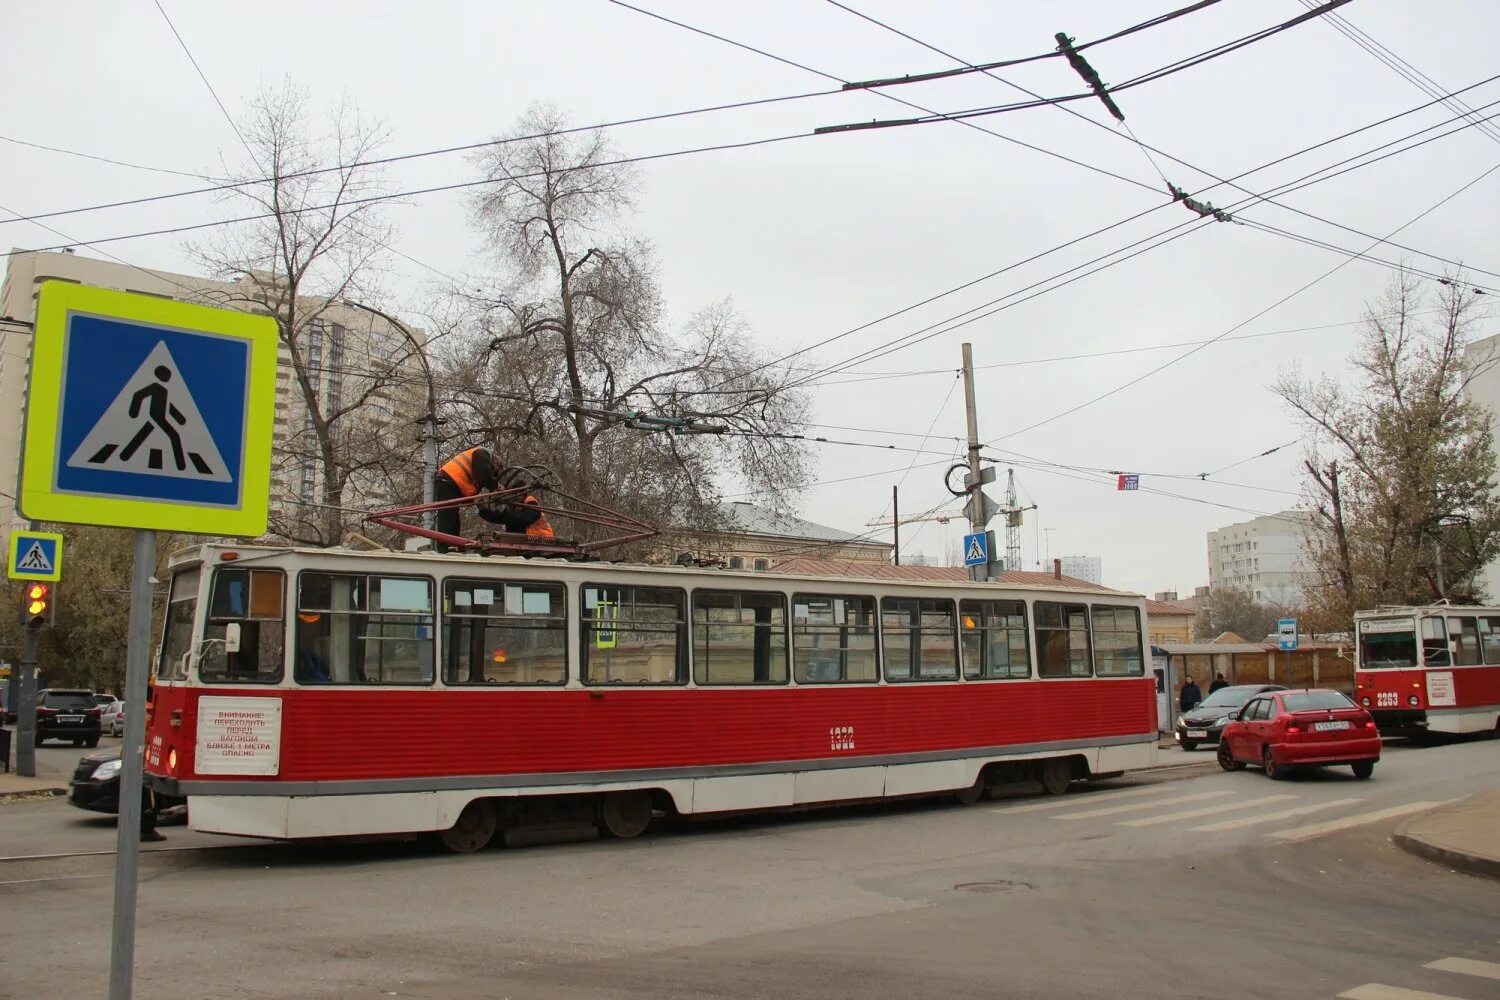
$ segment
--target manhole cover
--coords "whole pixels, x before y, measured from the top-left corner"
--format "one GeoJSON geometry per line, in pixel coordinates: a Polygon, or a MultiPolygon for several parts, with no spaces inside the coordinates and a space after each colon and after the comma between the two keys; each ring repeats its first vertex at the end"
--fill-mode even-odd
{"type": "Polygon", "coordinates": [[[955,890],[979,893],[1004,893],[1014,891],[1018,889],[1035,889],[1034,885],[1025,881],[1005,880],[987,880],[961,883],[954,886],[955,890]]]}

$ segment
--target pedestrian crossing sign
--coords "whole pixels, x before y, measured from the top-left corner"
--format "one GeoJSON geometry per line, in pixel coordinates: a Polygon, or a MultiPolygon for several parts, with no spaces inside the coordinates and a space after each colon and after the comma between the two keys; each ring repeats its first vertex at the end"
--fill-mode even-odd
{"type": "Polygon", "coordinates": [[[25,417],[20,509],[29,519],[234,536],[257,536],[266,531],[278,333],[271,317],[50,280],[40,288],[25,417]]]}
{"type": "Polygon", "coordinates": [[[45,532],[15,530],[11,532],[7,568],[9,577],[13,579],[44,581],[59,581],[61,577],[63,538],[61,534],[45,532]]]}

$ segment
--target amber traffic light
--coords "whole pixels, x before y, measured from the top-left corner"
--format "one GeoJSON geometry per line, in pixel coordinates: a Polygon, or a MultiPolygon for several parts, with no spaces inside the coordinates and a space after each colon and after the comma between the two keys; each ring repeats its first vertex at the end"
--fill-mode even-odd
{"type": "Polygon", "coordinates": [[[41,582],[30,582],[23,585],[20,613],[20,621],[23,626],[40,626],[46,624],[52,614],[53,596],[53,584],[41,582]]]}

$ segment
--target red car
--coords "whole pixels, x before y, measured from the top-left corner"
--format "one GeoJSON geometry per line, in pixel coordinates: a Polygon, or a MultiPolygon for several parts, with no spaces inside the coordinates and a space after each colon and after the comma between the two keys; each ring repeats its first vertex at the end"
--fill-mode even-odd
{"type": "Polygon", "coordinates": [[[1227,724],[1218,747],[1218,762],[1225,771],[1244,769],[1248,763],[1260,764],[1269,778],[1281,779],[1290,768],[1349,765],[1358,779],[1369,779],[1380,756],[1381,740],[1371,715],[1339,691],[1320,689],[1269,692],[1248,702],[1227,724]]]}

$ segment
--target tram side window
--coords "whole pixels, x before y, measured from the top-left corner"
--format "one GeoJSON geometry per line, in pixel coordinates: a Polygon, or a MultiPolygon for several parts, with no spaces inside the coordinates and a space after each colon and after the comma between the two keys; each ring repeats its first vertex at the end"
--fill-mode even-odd
{"type": "Polygon", "coordinates": [[[193,632],[199,574],[197,570],[176,573],[171,580],[168,606],[157,672],[158,679],[169,680],[185,679],[187,675],[185,656],[193,646],[193,632]]]}
{"type": "Polygon", "coordinates": [[[1038,674],[1045,678],[1091,677],[1091,655],[1088,622],[1088,609],[1085,605],[1044,602],[1034,603],[1038,657],[1038,674]]]}
{"type": "Polygon", "coordinates": [[[443,616],[444,684],[560,684],[566,681],[566,627],[564,587],[560,584],[449,579],[444,584],[443,616]]]}
{"type": "Polygon", "coordinates": [[[786,602],[785,595],[774,593],[695,591],[693,597],[693,656],[695,681],[699,684],[785,684],[788,678],[786,602]]]}
{"type": "Polygon", "coordinates": [[[1435,617],[1428,617],[1421,620],[1423,656],[1424,666],[1450,666],[1451,662],[1444,619],[1435,617]]]}
{"type": "Polygon", "coordinates": [[[681,684],[686,682],[686,649],[685,592],[681,589],[587,585],[581,589],[581,680],[587,684],[681,684]]]}
{"type": "Polygon", "coordinates": [[[1144,676],[1144,663],[1142,651],[1139,611],[1135,608],[1094,606],[1091,610],[1095,673],[1099,677],[1144,676]]]}
{"type": "Polygon", "coordinates": [[[1452,665],[1457,666],[1479,665],[1481,661],[1479,633],[1476,619],[1472,617],[1451,617],[1447,619],[1452,655],[1452,665]]]}
{"type": "Polygon", "coordinates": [[[878,680],[876,644],[875,601],[873,597],[794,594],[793,599],[793,641],[794,675],[798,683],[874,682],[878,680]]]}
{"type": "Polygon", "coordinates": [[[886,679],[892,681],[953,680],[958,678],[958,653],[955,626],[955,603],[950,600],[903,598],[881,598],[884,667],[886,679]]]}
{"type": "Polygon", "coordinates": [[[1477,620],[1484,663],[1491,665],[1500,664],[1500,617],[1482,617],[1477,620]]]}
{"type": "Polygon", "coordinates": [[[304,684],[431,684],[434,676],[433,585],[429,578],[303,572],[299,577],[294,678],[304,684]]]}
{"type": "Polygon", "coordinates": [[[973,679],[1022,679],[1031,677],[1024,601],[963,600],[960,605],[960,622],[962,629],[962,646],[965,677],[973,679]]]}
{"type": "Polygon", "coordinates": [[[219,568],[214,573],[202,651],[198,660],[200,680],[232,683],[278,683],[284,674],[284,600],[285,578],[280,570],[219,568]],[[233,653],[227,650],[228,627],[231,623],[239,626],[239,649],[233,653]]]}

